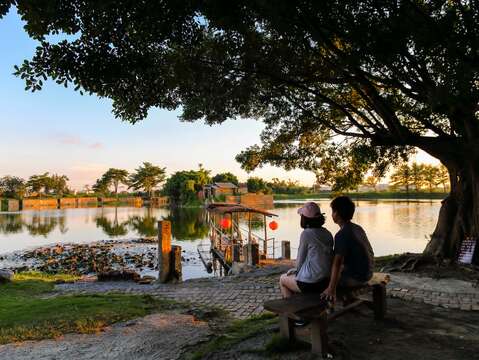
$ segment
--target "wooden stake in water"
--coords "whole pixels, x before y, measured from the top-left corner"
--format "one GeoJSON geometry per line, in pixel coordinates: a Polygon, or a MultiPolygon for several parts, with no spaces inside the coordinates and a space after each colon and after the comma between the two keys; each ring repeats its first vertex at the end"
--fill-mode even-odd
{"type": "Polygon", "coordinates": [[[159,281],[163,283],[169,281],[170,273],[171,265],[170,267],[171,251],[171,225],[170,221],[159,221],[158,225],[159,231],[158,254],[158,259],[159,277],[159,281]]]}

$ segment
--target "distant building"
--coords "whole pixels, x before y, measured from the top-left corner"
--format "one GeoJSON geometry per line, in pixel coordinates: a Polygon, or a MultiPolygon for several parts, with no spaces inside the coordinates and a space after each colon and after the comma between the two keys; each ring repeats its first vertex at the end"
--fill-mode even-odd
{"type": "Polygon", "coordinates": [[[218,183],[208,184],[203,187],[203,191],[204,197],[206,199],[223,195],[224,196],[233,195],[237,195],[239,192],[239,187],[232,183],[228,182],[216,182],[218,183]]]}

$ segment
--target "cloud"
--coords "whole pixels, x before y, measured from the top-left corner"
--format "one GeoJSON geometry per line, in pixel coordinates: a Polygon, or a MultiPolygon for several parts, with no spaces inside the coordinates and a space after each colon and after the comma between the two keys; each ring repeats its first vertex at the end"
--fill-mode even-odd
{"type": "Polygon", "coordinates": [[[54,136],[54,140],[59,144],[76,146],[86,148],[97,150],[104,148],[104,147],[103,143],[99,142],[93,142],[87,141],[76,135],[66,134],[58,134],[54,136]]]}
{"type": "Polygon", "coordinates": [[[103,148],[103,144],[99,142],[97,142],[90,144],[88,147],[91,149],[101,149],[103,148]]]}
{"type": "Polygon", "coordinates": [[[75,145],[82,145],[82,141],[81,140],[78,136],[68,135],[58,135],[57,140],[58,142],[62,144],[75,145]]]}

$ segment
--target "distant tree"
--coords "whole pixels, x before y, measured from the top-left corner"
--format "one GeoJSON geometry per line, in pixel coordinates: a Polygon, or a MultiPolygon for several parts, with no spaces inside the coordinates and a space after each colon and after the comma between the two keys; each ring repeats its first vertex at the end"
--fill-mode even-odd
{"type": "Polygon", "coordinates": [[[379,182],[379,178],[374,176],[368,176],[364,181],[364,185],[371,187],[375,190],[373,191],[377,191],[377,185],[379,182]]]}
{"type": "Polygon", "coordinates": [[[256,177],[252,177],[248,178],[247,183],[248,192],[255,193],[260,193],[258,192],[267,193],[271,193],[271,188],[269,188],[267,184],[262,178],[256,177]]]}
{"type": "Polygon", "coordinates": [[[129,174],[127,170],[122,169],[110,168],[107,172],[103,174],[104,181],[108,184],[108,186],[112,185],[114,190],[115,197],[118,197],[118,188],[120,184],[123,184],[128,185],[129,178],[128,180],[128,178],[129,174]]]}
{"type": "Polygon", "coordinates": [[[425,165],[414,162],[410,167],[410,173],[412,184],[414,185],[415,189],[416,192],[421,190],[421,189],[425,182],[424,179],[424,166],[425,165]]]}
{"type": "Polygon", "coordinates": [[[443,186],[443,191],[446,192],[447,192],[450,187],[450,175],[447,168],[441,164],[441,165],[438,166],[438,176],[437,183],[443,186]]]}
{"type": "Polygon", "coordinates": [[[104,195],[108,193],[109,191],[109,182],[103,176],[96,180],[96,181],[92,188],[95,193],[103,194],[104,195]]]}
{"type": "Polygon", "coordinates": [[[11,198],[22,199],[25,195],[27,189],[25,180],[21,178],[13,176],[5,176],[0,179],[0,192],[3,196],[7,198],[11,198]]]}
{"type": "Polygon", "coordinates": [[[169,177],[164,185],[162,193],[170,198],[172,203],[183,204],[195,201],[197,198],[197,192],[203,189],[204,181],[205,180],[204,175],[201,171],[192,170],[176,172],[169,177]]]}
{"type": "Polygon", "coordinates": [[[49,177],[48,181],[49,185],[53,191],[53,193],[57,196],[61,196],[69,192],[68,188],[67,183],[70,179],[65,175],[61,175],[53,174],[53,175],[49,177]]]}
{"type": "Polygon", "coordinates": [[[29,191],[39,194],[49,195],[51,190],[54,186],[54,181],[47,171],[45,173],[37,175],[31,175],[27,183],[27,187],[29,191]]]}
{"type": "Polygon", "coordinates": [[[212,181],[213,183],[222,182],[229,182],[234,184],[238,186],[239,185],[239,181],[237,177],[233,174],[230,172],[225,172],[223,173],[219,173],[214,176],[213,175],[212,181]]]}
{"type": "Polygon", "coordinates": [[[211,178],[210,175],[211,171],[210,170],[206,170],[203,166],[200,162],[198,171],[198,177],[196,181],[196,184],[201,187],[211,182],[211,178]]]}
{"type": "Polygon", "coordinates": [[[410,187],[412,184],[411,170],[408,164],[403,164],[396,168],[395,170],[391,176],[390,179],[390,185],[394,187],[398,187],[401,186],[405,187],[407,194],[409,194],[410,187]]]}
{"type": "Polygon", "coordinates": [[[436,188],[439,183],[439,171],[440,173],[439,167],[428,164],[425,164],[423,168],[423,178],[426,185],[430,193],[436,188]]]}
{"type": "Polygon", "coordinates": [[[148,195],[151,199],[153,189],[160,184],[165,180],[165,169],[154,165],[148,162],[144,162],[143,165],[136,169],[134,174],[133,172],[129,178],[129,188],[132,188],[137,191],[143,189],[148,195]]]}
{"type": "Polygon", "coordinates": [[[280,180],[277,178],[273,178],[271,182],[267,183],[267,186],[271,189],[273,193],[280,194],[298,194],[307,192],[309,190],[305,187],[300,185],[298,181],[294,181],[290,179],[286,180],[280,180]]]}

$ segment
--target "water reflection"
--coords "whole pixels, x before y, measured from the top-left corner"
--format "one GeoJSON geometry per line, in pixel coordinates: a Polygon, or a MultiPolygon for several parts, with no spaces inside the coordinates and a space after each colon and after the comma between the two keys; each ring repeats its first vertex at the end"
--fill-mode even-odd
{"type": "MultiPolygon", "coordinates": [[[[148,237],[157,237],[158,221],[164,219],[171,221],[173,239],[192,251],[196,251],[196,244],[208,236],[208,230],[204,210],[200,208],[180,208],[174,209],[156,208],[113,207],[96,208],[87,208],[48,210],[33,210],[16,213],[0,213],[0,254],[12,251],[59,242],[80,243],[109,239],[148,237]]],[[[366,201],[357,201],[357,211],[354,219],[366,229],[377,256],[408,251],[416,252],[422,250],[434,228],[440,205],[440,201],[386,201],[382,200],[366,201]]],[[[274,236],[278,255],[281,240],[291,240],[292,253],[294,257],[301,231],[297,209],[301,205],[301,201],[285,201],[276,204],[270,211],[278,215],[277,222],[279,226],[275,232],[268,229],[269,238],[274,236]]],[[[319,200],[318,204],[326,215],[326,227],[334,234],[338,229],[337,225],[331,221],[329,200],[319,200]]],[[[252,229],[262,237],[263,220],[261,216],[252,218],[252,229]]],[[[242,218],[242,226],[247,226],[247,218],[242,218]]]]}
{"type": "Polygon", "coordinates": [[[0,218],[0,233],[5,234],[13,233],[11,234],[13,234],[22,232],[24,224],[23,224],[21,215],[19,214],[3,214],[0,218]]]}
{"type": "Polygon", "coordinates": [[[189,240],[195,240],[205,238],[208,234],[208,228],[205,216],[205,212],[203,209],[193,208],[175,208],[170,211],[170,214],[164,219],[171,221],[172,224],[177,224],[181,226],[172,226],[172,235],[174,239],[189,240]]]}

